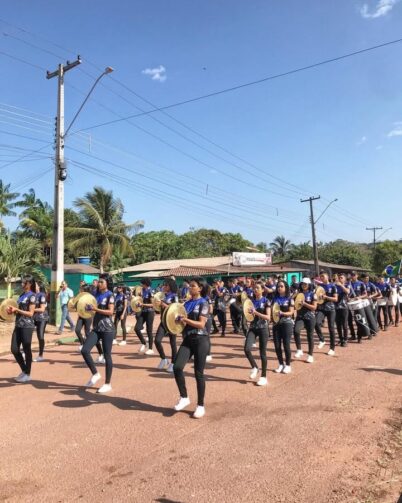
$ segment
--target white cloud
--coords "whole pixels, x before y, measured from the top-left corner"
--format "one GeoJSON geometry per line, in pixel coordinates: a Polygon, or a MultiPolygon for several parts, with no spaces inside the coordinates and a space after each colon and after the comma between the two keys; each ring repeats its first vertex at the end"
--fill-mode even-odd
{"type": "Polygon", "coordinates": [[[363,18],[369,19],[373,19],[381,17],[387,15],[393,8],[399,0],[378,0],[378,1],[375,7],[371,12],[367,3],[361,8],[360,12],[363,18]]]}
{"type": "Polygon", "coordinates": [[[387,135],[387,137],[391,138],[392,137],[402,136],[402,122],[396,122],[394,123],[394,127],[387,135]]]}
{"type": "Polygon", "coordinates": [[[142,74],[150,76],[152,80],[155,80],[160,82],[164,82],[167,78],[166,72],[166,68],[162,65],[158,66],[160,67],[153,68],[149,68],[142,70],[142,74]]]}
{"type": "Polygon", "coordinates": [[[367,138],[368,137],[364,136],[355,144],[358,146],[360,146],[367,142],[367,138]]]}

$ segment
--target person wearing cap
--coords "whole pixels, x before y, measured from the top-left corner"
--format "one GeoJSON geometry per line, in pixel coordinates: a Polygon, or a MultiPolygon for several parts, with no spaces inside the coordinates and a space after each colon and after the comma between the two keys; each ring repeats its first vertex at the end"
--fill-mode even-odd
{"type": "Polygon", "coordinates": [[[309,364],[314,362],[313,351],[314,343],[315,312],[317,308],[317,297],[314,292],[312,283],[309,277],[303,277],[299,287],[299,292],[304,295],[304,300],[300,310],[297,311],[297,314],[294,327],[294,336],[297,350],[295,354],[295,358],[300,358],[303,354],[300,334],[303,327],[306,328],[308,345],[308,355],[306,360],[309,364]]]}
{"type": "Polygon", "coordinates": [[[328,274],[323,270],[320,274],[320,285],[325,291],[324,298],[324,302],[318,306],[316,318],[316,326],[315,328],[319,337],[320,341],[318,348],[322,348],[325,344],[324,338],[322,332],[322,327],[324,319],[327,318],[330,341],[330,348],[327,354],[334,357],[335,353],[335,304],[338,300],[338,296],[335,285],[329,282],[328,274]]]}
{"type": "Polygon", "coordinates": [[[388,283],[386,283],[383,276],[379,276],[376,285],[379,291],[380,295],[377,299],[378,305],[377,320],[380,328],[387,332],[389,324],[388,309],[387,303],[391,293],[391,289],[388,283]],[[382,320],[381,313],[383,313],[383,323],[382,320]]]}
{"type": "MultiPolygon", "coordinates": [[[[356,300],[363,299],[367,298],[367,293],[366,288],[364,282],[359,280],[356,271],[350,271],[350,291],[349,298],[356,300]]],[[[356,335],[355,328],[353,323],[354,319],[353,315],[351,311],[349,311],[348,319],[348,323],[351,335],[351,339],[354,340],[356,339],[356,335]]]]}
{"type": "Polygon", "coordinates": [[[335,319],[337,331],[341,347],[347,346],[348,338],[348,320],[349,312],[347,303],[349,294],[350,294],[351,290],[349,286],[346,282],[346,277],[344,273],[337,274],[337,280],[335,283],[336,289],[338,296],[338,300],[335,305],[335,313],[336,311],[335,319]]]}

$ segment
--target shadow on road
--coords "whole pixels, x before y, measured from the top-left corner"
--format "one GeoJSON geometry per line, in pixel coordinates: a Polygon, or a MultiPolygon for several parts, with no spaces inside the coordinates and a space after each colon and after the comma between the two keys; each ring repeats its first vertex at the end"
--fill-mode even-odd
{"type": "Polygon", "coordinates": [[[362,370],[368,372],[383,372],[392,374],[397,375],[402,375],[402,371],[401,369],[387,368],[374,368],[368,367],[370,368],[361,368],[358,370],[362,370]]]}

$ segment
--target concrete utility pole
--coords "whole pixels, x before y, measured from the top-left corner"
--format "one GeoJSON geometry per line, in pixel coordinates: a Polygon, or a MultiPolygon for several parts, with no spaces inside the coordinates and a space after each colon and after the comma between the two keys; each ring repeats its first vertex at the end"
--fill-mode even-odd
{"type": "Polygon", "coordinates": [[[78,56],[77,60],[71,63],[69,62],[65,65],[59,64],[57,70],[51,73],[47,72],[46,78],[50,79],[54,77],[58,77],[58,91],[55,146],[55,179],[54,202],[53,236],[52,251],[51,285],[50,292],[50,323],[55,324],[58,322],[57,317],[57,301],[56,297],[60,284],[64,278],[64,182],[67,175],[64,157],[64,73],[80,64],[82,59],[78,56]]]}
{"type": "Polygon", "coordinates": [[[312,232],[313,256],[314,254],[314,270],[315,276],[316,278],[319,274],[318,249],[317,246],[315,229],[315,225],[313,209],[313,201],[316,200],[320,199],[320,196],[314,197],[312,196],[307,199],[301,200],[300,199],[300,203],[309,202],[310,206],[310,217],[312,232]]]}
{"type": "MultiPolygon", "coordinates": [[[[377,230],[381,230],[384,228],[380,227],[374,227],[370,228],[366,228],[366,230],[373,231],[373,248],[375,251],[376,243],[376,232],[377,230]]],[[[387,230],[389,230],[388,228],[387,230]]]]}

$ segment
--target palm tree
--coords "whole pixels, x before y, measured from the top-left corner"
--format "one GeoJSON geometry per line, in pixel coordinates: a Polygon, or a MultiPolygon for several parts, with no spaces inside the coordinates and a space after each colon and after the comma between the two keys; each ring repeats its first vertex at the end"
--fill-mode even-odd
{"type": "Polygon", "coordinates": [[[292,246],[292,243],[283,236],[276,236],[274,240],[270,243],[270,247],[272,248],[273,253],[276,257],[280,257],[283,258],[290,250],[292,246]]]}
{"type": "Polygon", "coordinates": [[[17,216],[13,209],[18,203],[13,202],[20,194],[16,192],[10,192],[10,188],[11,184],[4,185],[2,180],[0,178],[0,227],[3,227],[3,222],[1,221],[1,217],[10,216],[17,216]]]}
{"type": "Polygon", "coordinates": [[[27,237],[23,237],[16,240],[12,239],[10,234],[0,235],[0,277],[7,285],[7,296],[9,299],[12,295],[11,286],[17,277],[23,274],[33,274],[37,277],[39,273],[36,268],[40,263],[42,254],[40,243],[35,239],[27,237]]]}
{"type": "Polygon", "coordinates": [[[21,219],[27,216],[28,212],[41,206],[48,203],[43,203],[40,199],[36,197],[35,189],[30,188],[28,192],[22,195],[22,199],[15,204],[16,207],[22,207],[26,209],[20,213],[19,218],[21,219]]]}
{"type": "Polygon", "coordinates": [[[123,254],[132,253],[129,234],[134,231],[140,222],[128,225],[123,222],[124,207],[120,199],[113,197],[112,191],[107,191],[100,187],[94,187],[94,190],[85,194],[84,198],[78,198],[74,201],[74,205],[77,209],[82,222],[82,226],[66,227],[65,229],[66,237],[70,238],[69,248],[74,252],[85,253],[89,253],[94,249],[99,250],[99,268],[103,273],[112,255],[114,246],[118,246],[123,254]]]}
{"type": "Polygon", "coordinates": [[[26,237],[30,237],[38,240],[41,244],[45,256],[50,257],[50,251],[52,246],[53,230],[53,208],[47,203],[36,199],[36,203],[31,207],[26,208],[21,214],[22,219],[19,226],[22,230],[21,235],[26,237]]]}

